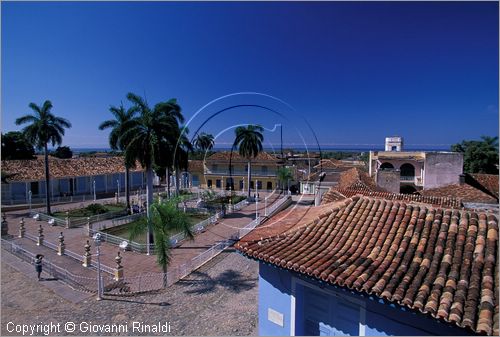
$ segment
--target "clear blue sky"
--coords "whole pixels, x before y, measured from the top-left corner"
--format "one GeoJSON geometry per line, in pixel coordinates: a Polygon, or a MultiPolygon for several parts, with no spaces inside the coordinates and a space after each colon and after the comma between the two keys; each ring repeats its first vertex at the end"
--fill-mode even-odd
{"type": "MultiPolygon", "coordinates": [[[[119,104],[129,90],[144,95],[151,104],[176,96],[187,119],[208,102],[221,96],[242,91],[260,92],[277,97],[293,107],[294,113],[285,105],[261,96],[238,96],[220,101],[211,108],[213,112],[233,104],[263,104],[289,117],[286,122],[267,110],[255,107],[229,110],[207,123],[203,130],[215,134],[238,123],[259,123],[270,128],[276,123],[284,124],[284,143],[300,143],[299,130],[308,144],[312,142],[311,132],[302,118],[307,120],[321,144],[383,144],[384,136],[403,135],[407,144],[449,144],[486,135],[498,135],[498,2],[337,3],[170,3],[95,3],[16,3],[2,2],[2,132],[21,129],[13,123],[16,118],[29,112],[28,103],[52,100],[54,113],[69,119],[73,124],[63,142],[73,147],[107,147],[107,132],[97,130],[98,123],[109,117],[108,105],[119,104]]],[[[189,128],[194,131],[208,115],[210,109],[196,117],[189,128]]],[[[232,128],[218,138],[220,144],[232,141],[232,128]]],[[[273,133],[266,138],[276,144],[277,134],[273,133]]]]}

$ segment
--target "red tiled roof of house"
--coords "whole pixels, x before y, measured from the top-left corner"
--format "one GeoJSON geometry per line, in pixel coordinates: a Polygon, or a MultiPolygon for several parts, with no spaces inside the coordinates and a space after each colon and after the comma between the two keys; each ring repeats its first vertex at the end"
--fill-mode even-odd
{"type": "Polygon", "coordinates": [[[454,184],[431,189],[423,190],[419,191],[420,194],[424,196],[451,197],[460,199],[464,202],[491,203],[496,203],[498,202],[496,198],[474,187],[467,184],[454,184]]]}
{"type": "Polygon", "coordinates": [[[338,188],[345,189],[351,188],[362,189],[369,191],[385,191],[385,190],[377,186],[374,180],[365,171],[355,167],[341,173],[339,180],[338,188]]]}
{"type": "Polygon", "coordinates": [[[199,172],[204,173],[204,164],[203,160],[189,160],[188,163],[188,172],[199,172]]]}
{"type": "MultiPolygon", "coordinates": [[[[257,228],[235,245],[238,250],[250,257],[339,286],[375,296],[421,312],[437,319],[452,323],[480,334],[498,335],[498,218],[492,214],[437,208],[375,198],[357,196],[340,202],[320,206],[321,212],[315,219],[297,226],[291,226],[280,232],[280,222],[257,228]],[[275,234],[265,236],[268,227],[276,227],[275,234]]],[[[293,223],[294,215],[290,213],[287,217],[289,223],[293,223]]]]}
{"type": "MultiPolygon", "coordinates": [[[[232,152],[232,155],[230,151],[220,151],[222,152],[217,152],[212,155],[206,159],[207,162],[214,161],[220,161],[229,162],[230,158],[232,162],[247,162],[247,159],[240,156],[237,150],[232,152]]],[[[252,162],[278,162],[279,159],[272,155],[266,152],[260,152],[256,158],[252,158],[252,162]]]]}
{"type": "Polygon", "coordinates": [[[324,169],[335,169],[345,164],[340,161],[341,160],[331,159],[321,159],[319,163],[320,164],[315,165],[313,168],[317,170],[324,169]]]}
{"type": "Polygon", "coordinates": [[[377,198],[382,198],[388,200],[398,200],[408,202],[412,202],[423,203],[436,206],[450,208],[461,208],[462,204],[461,200],[456,198],[448,197],[425,196],[417,194],[403,194],[387,192],[373,191],[368,191],[365,189],[355,189],[357,188],[347,189],[332,188],[323,195],[322,204],[343,199],[352,197],[356,195],[362,195],[377,198]]]}
{"type": "Polygon", "coordinates": [[[499,197],[499,177],[498,175],[488,174],[471,174],[471,175],[474,179],[476,181],[487,191],[498,199],[499,197]]]}
{"type": "MultiPolygon", "coordinates": [[[[125,172],[124,160],[123,157],[87,157],[67,159],[57,159],[49,157],[49,171],[51,178],[59,178],[85,176],[99,175],[125,172]]],[[[5,160],[1,162],[1,171],[11,175],[7,181],[36,181],[45,180],[44,160],[5,160]]],[[[142,171],[140,164],[136,162],[136,168],[131,169],[131,171],[142,171]]]]}

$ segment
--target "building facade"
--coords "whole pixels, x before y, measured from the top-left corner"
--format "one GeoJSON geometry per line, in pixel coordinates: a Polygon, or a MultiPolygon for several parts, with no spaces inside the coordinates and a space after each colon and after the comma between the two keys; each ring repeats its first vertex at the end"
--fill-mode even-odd
{"type": "MultiPolygon", "coordinates": [[[[49,159],[49,171],[51,176],[49,193],[51,198],[75,196],[94,193],[94,184],[96,194],[103,194],[113,196],[115,192],[125,192],[125,169],[122,157],[85,157],[70,159],[49,159]]],[[[9,160],[2,162],[2,173],[7,177],[1,186],[2,204],[23,203],[28,203],[30,199],[44,199],[46,186],[45,179],[44,160],[9,160]]],[[[138,166],[130,171],[130,190],[145,189],[145,175],[142,169],[138,166]]]]}
{"type": "MultiPolygon", "coordinates": [[[[246,190],[248,187],[248,169],[247,160],[239,155],[237,152],[231,152],[225,151],[223,152],[218,152],[207,158],[204,164],[204,172],[203,181],[200,182],[200,187],[207,188],[229,190],[246,190]]],[[[278,179],[277,174],[279,159],[270,154],[262,151],[257,157],[252,159],[251,164],[251,173],[250,188],[253,190],[273,190],[277,188],[278,179]]]]}

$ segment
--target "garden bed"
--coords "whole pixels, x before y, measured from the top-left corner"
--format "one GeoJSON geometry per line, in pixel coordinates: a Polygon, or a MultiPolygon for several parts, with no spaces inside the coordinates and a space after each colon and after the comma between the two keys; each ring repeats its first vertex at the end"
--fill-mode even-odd
{"type": "MultiPolygon", "coordinates": [[[[91,204],[86,207],[82,208],[72,209],[68,211],[68,215],[70,219],[79,218],[85,218],[108,213],[125,211],[126,209],[125,204],[91,204]]],[[[66,218],[66,211],[62,211],[58,212],[54,212],[53,217],[64,219],[66,218]]]]}

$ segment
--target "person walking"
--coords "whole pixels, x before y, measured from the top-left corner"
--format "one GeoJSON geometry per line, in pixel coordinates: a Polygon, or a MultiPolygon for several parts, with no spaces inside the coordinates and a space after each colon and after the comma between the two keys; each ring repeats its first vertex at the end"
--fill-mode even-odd
{"type": "Polygon", "coordinates": [[[44,256],[40,254],[37,254],[36,256],[34,266],[35,264],[35,271],[37,272],[38,280],[39,281],[41,280],[42,264],[42,260],[44,256]]]}

